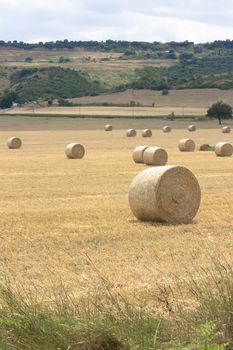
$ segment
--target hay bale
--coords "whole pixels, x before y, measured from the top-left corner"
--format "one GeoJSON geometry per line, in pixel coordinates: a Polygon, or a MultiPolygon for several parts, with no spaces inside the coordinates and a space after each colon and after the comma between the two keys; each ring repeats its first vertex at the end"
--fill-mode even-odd
{"type": "Polygon", "coordinates": [[[199,148],[200,151],[214,151],[214,149],[215,147],[208,144],[202,144],[199,148]]]}
{"type": "Polygon", "coordinates": [[[224,157],[228,157],[232,156],[233,152],[233,147],[230,143],[226,142],[220,142],[216,144],[215,149],[215,153],[217,156],[224,157]]]}
{"type": "Polygon", "coordinates": [[[163,132],[166,133],[171,132],[171,127],[169,126],[164,126],[163,128],[163,132]]]}
{"type": "Polygon", "coordinates": [[[196,126],[194,125],[189,125],[188,127],[188,131],[193,132],[197,131],[196,130],[196,126]]]}
{"type": "Polygon", "coordinates": [[[135,137],[137,133],[135,129],[128,129],[126,133],[126,136],[129,137],[135,137]]]}
{"type": "Polygon", "coordinates": [[[135,163],[143,163],[143,155],[144,151],[150,146],[137,146],[133,151],[133,152],[132,156],[135,163]]]}
{"type": "Polygon", "coordinates": [[[112,131],[113,127],[112,129],[112,125],[108,124],[106,124],[105,127],[105,131],[112,131]]]}
{"type": "Polygon", "coordinates": [[[144,129],[142,132],[142,137],[151,137],[152,135],[152,131],[149,129],[144,129]]]}
{"type": "Polygon", "coordinates": [[[180,139],[178,146],[180,151],[185,152],[191,152],[195,150],[195,142],[191,139],[182,139],[181,141],[180,139]]]}
{"type": "Polygon", "coordinates": [[[65,153],[67,157],[67,158],[74,159],[80,159],[84,157],[85,151],[84,147],[80,144],[76,143],[71,143],[66,146],[65,153]]]}
{"type": "Polygon", "coordinates": [[[18,149],[22,146],[22,142],[20,138],[16,137],[12,137],[8,139],[7,144],[8,148],[11,149],[18,149]]]}
{"type": "Polygon", "coordinates": [[[225,126],[222,128],[222,132],[225,133],[231,133],[231,128],[229,126],[225,126]]]}
{"type": "Polygon", "coordinates": [[[129,188],[129,194],[128,198],[130,207],[134,215],[141,221],[154,221],[174,223],[189,223],[194,217],[199,209],[201,197],[201,191],[197,180],[191,171],[185,167],[177,166],[162,166],[160,167],[153,167],[142,171],[134,178],[129,188]]]}
{"type": "Polygon", "coordinates": [[[166,164],[168,159],[168,155],[166,151],[166,150],[163,149],[158,147],[148,147],[143,153],[143,162],[147,165],[161,166],[166,164]]]}

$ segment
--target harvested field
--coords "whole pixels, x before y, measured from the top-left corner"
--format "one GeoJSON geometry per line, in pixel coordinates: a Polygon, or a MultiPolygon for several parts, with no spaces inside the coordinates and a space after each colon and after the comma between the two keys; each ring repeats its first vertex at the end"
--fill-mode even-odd
{"type": "MultiPolygon", "coordinates": [[[[233,94],[232,90],[206,89],[195,89],[175,90],[171,90],[168,95],[162,95],[161,91],[147,90],[129,90],[122,92],[111,94],[103,94],[99,96],[91,97],[83,97],[69,100],[83,104],[92,103],[104,103],[104,102],[116,104],[129,104],[131,100],[136,102],[134,103],[139,103],[144,106],[150,106],[154,103],[156,108],[167,107],[170,109],[179,108],[195,108],[199,109],[200,108],[205,109],[205,114],[207,109],[207,108],[217,101],[221,100],[233,106],[233,94]]],[[[178,111],[182,116],[182,112],[178,111]]]]}
{"type": "Polygon", "coordinates": [[[27,106],[27,107],[20,108],[18,107],[9,109],[6,113],[19,114],[55,114],[59,115],[61,114],[95,116],[119,116],[117,117],[126,116],[134,117],[141,116],[151,117],[158,116],[166,116],[173,112],[177,115],[182,116],[202,116],[206,115],[206,108],[192,107],[183,108],[179,107],[118,107],[88,106],[66,107],[60,107],[56,106],[52,107],[39,107],[35,108],[27,106]]]}
{"type": "MultiPolygon", "coordinates": [[[[135,120],[112,120],[113,130],[110,134],[102,130],[107,121],[103,119],[96,120],[50,119],[0,117],[0,185],[1,191],[0,202],[1,278],[11,279],[12,283],[19,282],[21,286],[33,288],[46,294],[58,292],[63,284],[75,295],[83,297],[96,290],[101,284],[100,275],[110,280],[112,289],[139,303],[145,302],[148,307],[156,307],[158,287],[175,283],[174,275],[185,277],[188,269],[195,276],[195,267],[205,267],[209,266],[212,255],[232,262],[233,192],[233,157],[227,158],[216,157],[214,152],[204,152],[182,153],[177,149],[178,140],[191,136],[187,130],[188,122],[171,122],[172,134],[166,135],[160,130],[165,121],[135,120]],[[146,140],[149,146],[159,145],[168,151],[170,165],[177,164],[188,168],[196,175],[202,190],[202,200],[200,209],[193,224],[181,225],[153,224],[138,222],[130,211],[127,198],[128,188],[135,175],[147,167],[142,164],[135,164],[132,159],[133,148],[144,143],[139,131],[135,138],[125,138],[125,129],[129,126],[136,129],[151,128],[154,136],[146,140]],[[64,146],[71,142],[79,142],[85,145],[86,153],[84,159],[69,161],[64,155],[64,146]],[[5,141],[15,133],[24,141],[22,149],[12,151],[5,148],[5,141]]],[[[216,122],[197,122],[197,132],[192,135],[197,147],[204,143],[215,144],[219,141],[231,141],[232,136],[228,134],[223,135],[220,129],[216,127],[216,122]]],[[[187,302],[191,302],[188,295],[187,302]]]]}

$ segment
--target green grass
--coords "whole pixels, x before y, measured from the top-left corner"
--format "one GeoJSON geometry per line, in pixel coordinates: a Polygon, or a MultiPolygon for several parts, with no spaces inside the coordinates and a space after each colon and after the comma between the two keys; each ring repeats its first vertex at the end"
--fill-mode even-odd
{"type": "Polygon", "coordinates": [[[233,350],[233,270],[231,265],[213,260],[213,266],[207,270],[200,269],[187,280],[177,279],[177,283],[185,284],[197,307],[192,311],[183,307],[172,308],[167,317],[154,312],[145,311],[146,305],[142,308],[133,307],[126,299],[112,290],[111,283],[98,275],[102,284],[102,288],[97,295],[91,295],[81,303],[73,298],[64,288],[60,288],[59,299],[55,290],[54,296],[45,307],[32,298],[25,288],[20,292],[18,286],[15,290],[8,281],[0,286],[0,350],[7,350],[109,350],[155,350],[160,349],[175,350],[233,350]]]}

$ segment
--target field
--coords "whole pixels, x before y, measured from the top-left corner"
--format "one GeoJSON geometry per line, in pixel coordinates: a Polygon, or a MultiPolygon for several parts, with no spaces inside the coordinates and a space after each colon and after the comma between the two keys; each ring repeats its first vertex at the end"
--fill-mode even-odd
{"type": "MultiPolygon", "coordinates": [[[[0,198],[1,280],[7,279],[40,299],[45,304],[48,297],[59,292],[63,286],[78,298],[84,298],[102,288],[102,277],[110,281],[113,292],[120,292],[135,304],[142,304],[147,308],[154,309],[163,307],[157,298],[162,288],[173,286],[177,281],[177,276],[185,279],[190,272],[194,278],[197,269],[210,267],[213,256],[232,264],[233,189],[233,158],[218,158],[211,152],[180,153],[177,149],[178,139],[192,136],[198,147],[202,142],[212,145],[221,140],[231,141],[233,136],[222,134],[215,122],[197,122],[198,132],[190,134],[185,130],[187,122],[172,122],[173,131],[169,134],[162,134],[161,127],[164,121],[136,120],[111,121],[115,129],[109,133],[103,131],[104,120],[45,119],[1,117],[0,122],[1,197],[0,198]],[[127,199],[128,187],[134,176],[146,166],[133,164],[131,154],[134,147],[144,143],[165,147],[169,155],[169,164],[177,164],[187,167],[195,173],[202,190],[202,202],[197,216],[192,224],[180,225],[154,224],[138,222],[131,213],[127,199]],[[86,156],[81,160],[67,160],[64,154],[65,144],[78,141],[86,147],[86,156]],[[139,132],[136,138],[125,138],[125,129],[129,127],[135,127],[139,130],[145,127],[152,127],[154,133],[152,139],[142,139],[139,132]],[[23,139],[23,147],[19,150],[8,150],[5,145],[5,140],[15,134],[23,139]]],[[[184,301],[191,305],[193,300],[187,294],[184,301]]],[[[175,304],[180,302],[173,294],[171,302],[175,304]]]]}

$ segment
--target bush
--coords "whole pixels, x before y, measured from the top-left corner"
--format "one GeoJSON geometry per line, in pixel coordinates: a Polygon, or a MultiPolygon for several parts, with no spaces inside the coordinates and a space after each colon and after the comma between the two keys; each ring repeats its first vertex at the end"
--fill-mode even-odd
{"type": "Polygon", "coordinates": [[[168,95],[169,94],[169,90],[167,89],[163,89],[161,94],[164,96],[168,95]]]}

